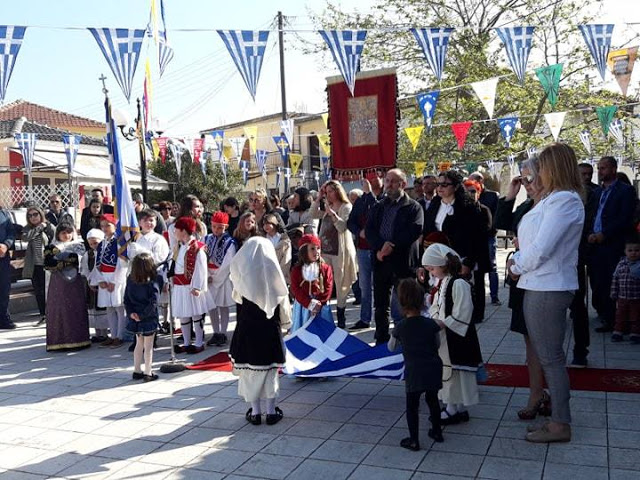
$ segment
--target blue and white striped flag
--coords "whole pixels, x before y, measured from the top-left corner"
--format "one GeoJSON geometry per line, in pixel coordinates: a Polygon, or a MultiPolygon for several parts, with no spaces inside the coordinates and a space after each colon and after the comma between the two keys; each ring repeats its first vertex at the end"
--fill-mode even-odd
{"type": "Polygon", "coordinates": [[[162,77],[167,66],[174,57],[174,52],[173,48],[169,46],[167,42],[161,36],[159,41],[158,48],[159,69],[160,77],[162,77]]]}
{"type": "Polygon", "coordinates": [[[333,58],[347,85],[353,97],[354,93],[356,80],[356,75],[360,70],[360,59],[367,33],[366,30],[345,30],[341,31],[333,30],[320,30],[319,33],[328,45],[333,58]]]}
{"type": "Polygon", "coordinates": [[[496,29],[497,33],[505,47],[510,64],[517,76],[520,82],[524,84],[525,75],[528,59],[532,44],[533,34],[536,27],[530,26],[523,27],[504,27],[496,29]]]}
{"type": "Polygon", "coordinates": [[[281,183],[282,169],[283,168],[278,166],[277,168],[276,166],[276,180],[275,189],[279,191],[280,185],[281,183]]]}
{"type": "Polygon", "coordinates": [[[221,161],[223,157],[224,149],[224,131],[222,130],[214,130],[216,131],[212,131],[210,135],[211,135],[215,143],[216,147],[218,151],[218,160],[221,161]]]}
{"type": "Polygon", "coordinates": [[[21,47],[27,27],[21,26],[0,26],[0,102],[4,101],[8,84],[10,80],[17,56],[21,47]]]}
{"type": "Polygon", "coordinates": [[[607,60],[611,43],[612,34],[614,26],[613,24],[587,24],[578,26],[581,32],[589,50],[595,62],[602,79],[604,81],[607,67],[607,60]]]}
{"type": "Polygon", "coordinates": [[[582,130],[579,135],[580,139],[588,154],[589,155],[591,155],[592,151],[591,143],[590,138],[590,132],[587,130],[582,130]]]}
{"type": "Polygon", "coordinates": [[[127,249],[129,244],[137,238],[139,231],[139,227],[123,160],[118,139],[117,128],[114,120],[112,116],[112,109],[110,100],[107,96],[105,100],[106,120],[108,144],[108,150],[110,162],[110,169],[112,184],[112,195],[115,202],[115,206],[114,210],[117,222],[116,227],[116,236],[118,244],[118,253],[120,258],[127,259],[128,257],[127,249]]]}
{"type": "Polygon", "coordinates": [[[239,31],[227,30],[229,31],[218,30],[218,33],[222,39],[239,71],[254,101],[255,101],[256,91],[269,33],[268,31],[239,31]]]}
{"type": "Polygon", "coordinates": [[[440,91],[439,91],[435,91],[419,94],[417,96],[417,101],[425,119],[425,122],[429,131],[432,126],[437,102],[439,97],[440,91]]]}
{"type": "Polygon", "coordinates": [[[240,160],[240,168],[242,172],[242,176],[244,185],[246,185],[248,181],[249,173],[249,162],[244,160],[240,160]]]}
{"type": "Polygon", "coordinates": [[[132,83],[146,30],[142,29],[98,28],[88,28],[96,40],[116,79],[128,101],[130,101],[132,83]]]}
{"type": "Polygon", "coordinates": [[[81,142],[82,138],[80,135],[64,134],[63,139],[68,166],[68,171],[70,175],[73,175],[76,159],[79,150],[79,146],[81,142]]]}
{"type": "Polygon", "coordinates": [[[443,74],[449,40],[450,36],[454,29],[449,27],[435,28],[410,29],[417,41],[423,52],[428,64],[437,80],[440,82],[443,74]]]}
{"type": "Polygon", "coordinates": [[[611,123],[609,127],[609,135],[614,138],[619,147],[624,145],[624,125],[621,119],[614,119],[611,123]]]}
{"type": "Polygon", "coordinates": [[[344,330],[335,327],[333,322],[318,315],[306,323],[292,334],[285,337],[286,355],[286,361],[285,372],[303,377],[331,377],[344,376],[401,380],[403,376],[404,368],[403,355],[398,352],[390,352],[385,344],[373,347],[344,330]]]}
{"type": "Polygon", "coordinates": [[[265,150],[256,150],[255,156],[259,172],[264,175],[266,172],[266,162],[268,154],[269,153],[265,150]]]}
{"type": "Polygon", "coordinates": [[[502,135],[505,140],[506,146],[508,148],[510,147],[510,143],[512,138],[515,133],[516,128],[518,121],[518,117],[506,117],[497,119],[498,124],[502,135]]]}
{"type": "Polygon", "coordinates": [[[15,139],[21,152],[25,169],[28,175],[32,175],[31,174],[37,139],[37,134],[33,133],[15,133],[15,139]]]}
{"type": "Polygon", "coordinates": [[[284,179],[284,189],[285,193],[289,193],[289,189],[291,174],[291,168],[287,167],[283,167],[284,179]]]}

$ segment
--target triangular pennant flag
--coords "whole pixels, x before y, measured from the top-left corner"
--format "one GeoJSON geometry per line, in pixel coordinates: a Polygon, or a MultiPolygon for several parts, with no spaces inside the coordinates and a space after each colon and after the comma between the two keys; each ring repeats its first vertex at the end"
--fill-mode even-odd
{"type": "Polygon", "coordinates": [[[239,165],[242,173],[243,182],[246,187],[246,183],[247,184],[249,176],[249,162],[247,161],[241,160],[239,165]]]}
{"type": "Polygon", "coordinates": [[[268,38],[269,31],[228,31],[218,30],[218,33],[222,39],[246,85],[254,101],[255,101],[256,91],[268,38]]]}
{"type": "Polygon", "coordinates": [[[203,138],[196,138],[193,142],[193,156],[192,158],[195,163],[200,164],[200,160],[202,152],[203,152],[204,140],[203,138]]]}
{"type": "Polygon", "coordinates": [[[215,130],[210,133],[211,137],[212,137],[218,152],[218,161],[220,161],[224,153],[224,131],[220,130],[215,130]]]}
{"type": "Polygon", "coordinates": [[[249,126],[243,128],[246,137],[249,139],[250,153],[254,154],[256,152],[257,146],[258,126],[249,126]]]}
{"type": "Polygon", "coordinates": [[[256,163],[258,167],[259,172],[263,174],[267,173],[266,172],[266,161],[268,156],[268,152],[265,150],[256,150],[255,159],[256,157],[256,163]]]}
{"type": "Polygon", "coordinates": [[[430,130],[432,126],[437,102],[439,97],[440,91],[435,91],[419,94],[417,96],[417,101],[425,119],[425,123],[427,126],[428,130],[430,130]]]}
{"type": "Polygon", "coordinates": [[[591,149],[590,132],[587,130],[582,130],[579,135],[582,143],[584,147],[588,154],[589,155],[591,155],[592,151],[591,149]]]}
{"type": "Polygon", "coordinates": [[[414,162],[414,164],[415,174],[416,178],[422,177],[422,176],[427,165],[427,162],[414,162]]]}
{"type": "Polygon", "coordinates": [[[414,151],[415,151],[417,146],[420,139],[421,134],[425,127],[421,125],[414,127],[408,127],[404,129],[407,136],[411,144],[414,151]]]}
{"type": "Polygon", "coordinates": [[[509,148],[511,140],[515,132],[518,121],[518,117],[506,117],[497,119],[500,130],[503,137],[505,139],[506,147],[509,148]]]}
{"type": "Polygon", "coordinates": [[[283,168],[284,176],[284,189],[287,194],[289,192],[289,188],[291,175],[291,168],[285,167],[283,168]]]}
{"type": "Polygon", "coordinates": [[[281,182],[282,171],[282,167],[278,167],[280,166],[276,167],[276,180],[275,189],[278,190],[279,190],[281,182]]]}
{"type": "Polygon", "coordinates": [[[281,155],[283,161],[283,165],[287,166],[288,162],[289,152],[290,148],[289,144],[286,139],[283,135],[279,136],[273,136],[273,139],[281,155]]]}
{"type": "Polygon", "coordinates": [[[0,26],[0,103],[4,101],[7,89],[18,54],[22,44],[27,27],[21,26],[0,26]]]}
{"type": "Polygon", "coordinates": [[[552,112],[544,115],[547,123],[556,142],[558,141],[558,137],[563,125],[566,114],[566,112],[552,112]]]}
{"type": "Polygon", "coordinates": [[[356,75],[360,69],[360,59],[367,33],[367,30],[345,30],[341,31],[333,30],[320,30],[319,33],[328,45],[333,58],[339,69],[353,97],[356,80],[356,75]]]}
{"type": "Polygon", "coordinates": [[[624,145],[624,130],[623,132],[624,125],[621,119],[616,119],[611,122],[609,131],[609,135],[614,138],[619,147],[624,145]]]}
{"type": "Polygon", "coordinates": [[[290,153],[289,155],[289,159],[291,167],[291,171],[293,175],[296,175],[301,165],[303,160],[303,156],[300,154],[290,153]]]}
{"type": "Polygon", "coordinates": [[[533,146],[527,148],[527,155],[529,159],[537,155],[538,151],[537,147],[533,146]]]}
{"type": "Polygon", "coordinates": [[[330,136],[327,134],[317,134],[318,141],[321,148],[327,156],[331,156],[330,136]]]}
{"type": "Polygon", "coordinates": [[[168,139],[165,137],[157,137],[156,141],[158,145],[160,157],[162,163],[165,164],[166,159],[167,141],[168,139]]]}
{"type": "MultiPolygon", "coordinates": [[[[247,140],[247,138],[243,137],[231,137],[227,139],[231,145],[233,153],[238,161],[239,162],[242,156],[243,151],[247,140]]],[[[226,157],[230,160],[232,158],[226,157]]]]}
{"type": "Polygon", "coordinates": [[[608,58],[608,65],[617,82],[621,89],[623,95],[626,96],[628,87],[637,55],[638,46],[610,51],[608,58]]]}
{"type": "Polygon", "coordinates": [[[37,135],[34,133],[16,133],[14,136],[20,150],[23,158],[23,163],[28,176],[32,175],[31,174],[37,139],[37,135]]]}
{"type": "Polygon", "coordinates": [[[292,148],[293,148],[294,119],[289,119],[285,120],[280,120],[280,127],[284,135],[292,148]]]}
{"type": "Polygon", "coordinates": [[[97,42],[127,100],[130,101],[132,83],[140,53],[145,33],[144,29],[100,28],[88,28],[97,42]]]}
{"type": "Polygon", "coordinates": [[[153,158],[154,161],[158,159],[160,155],[160,149],[156,138],[152,138],[151,141],[151,147],[153,158]]]}
{"type": "Polygon", "coordinates": [[[223,155],[220,161],[220,165],[223,175],[225,185],[227,185],[228,166],[228,162],[226,160],[223,155]]]}
{"type": "Polygon", "coordinates": [[[494,110],[496,90],[499,79],[498,76],[484,81],[476,82],[471,84],[474,91],[485,108],[490,118],[492,118],[494,110]]]}
{"type": "Polygon", "coordinates": [[[324,113],[320,115],[323,121],[325,128],[328,128],[328,113],[324,113]]]}
{"type": "Polygon", "coordinates": [[[523,26],[519,27],[504,27],[496,29],[497,33],[505,47],[510,65],[521,83],[524,83],[526,69],[531,48],[535,27],[531,26],[523,26]]]}
{"type": "Polygon", "coordinates": [[[617,110],[618,106],[602,106],[595,108],[597,116],[600,122],[605,138],[608,136],[609,128],[612,121],[617,110]]]}
{"type": "Polygon", "coordinates": [[[603,80],[605,80],[607,59],[611,43],[611,39],[614,26],[613,24],[589,24],[585,25],[578,25],[579,28],[587,45],[593,59],[603,80]]]}
{"type": "Polygon", "coordinates": [[[553,110],[557,102],[559,94],[559,84],[563,67],[562,63],[548,66],[535,69],[535,71],[550,104],[553,110]]]}
{"type": "Polygon", "coordinates": [[[233,146],[224,145],[223,148],[223,159],[226,159],[227,161],[231,160],[234,156],[235,152],[235,150],[233,146]]]}
{"type": "Polygon", "coordinates": [[[410,29],[422,50],[428,64],[434,75],[440,83],[442,79],[448,45],[450,36],[454,29],[449,27],[435,28],[410,29]]]}
{"type": "Polygon", "coordinates": [[[82,138],[80,135],[67,134],[63,135],[63,139],[67,161],[68,170],[69,174],[73,175],[76,159],[79,149],[82,138]]]}
{"type": "Polygon", "coordinates": [[[459,122],[451,124],[451,128],[457,140],[458,148],[460,150],[462,150],[464,146],[470,129],[472,125],[471,121],[466,122],[459,122]]]}

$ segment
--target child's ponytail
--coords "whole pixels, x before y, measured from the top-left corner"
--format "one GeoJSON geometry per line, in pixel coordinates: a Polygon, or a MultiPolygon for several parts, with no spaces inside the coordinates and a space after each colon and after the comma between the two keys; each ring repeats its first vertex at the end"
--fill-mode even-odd
{"type": "Polygon", "coordinates": [[[446,253],[446,268],[448,273],[453,276],[459,276],[461,272],[462,268],[462,264],[460,258],[456,254],[450,253],[446,253]]]}

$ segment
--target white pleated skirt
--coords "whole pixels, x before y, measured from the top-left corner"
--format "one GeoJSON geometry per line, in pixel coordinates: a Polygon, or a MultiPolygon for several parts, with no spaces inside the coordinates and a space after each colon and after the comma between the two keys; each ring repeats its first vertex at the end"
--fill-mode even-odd
{"type": "MultiPolygon", "coordinates": [[[[97,306],[100,307],[118,307],[123,306],[124,296],[125,284],[117,284],[116,282],[113,292],[110,292],[106,289],[98,288],[97,306]]],[[[115,272],[106,273],[102,273],[104,281],[113,282],[115,277],[115,272]]]]}
{"type": "Polygon", "coordinates": [[[173,285],[171,292],[171,302],[172,314],[174,317],[181,318],[199,316],[208,313],[208,296],[207,292],[201,292],[200,296],[197,297],[191,294],[191,285],[173,285]]]}
{"type": "Polygon", "coordinates": [[[479,403],[479,394],[476,376],[476,372],[463,370],[451,369],[451,375],[449,380],[443,381],[443,387],[439,392],[439,397],[445,404],[449,404],[469,406],[474,405],[479,403]]]}
{"type": "Polygon", "coordinates": [[[233,374],[239,376],[238,385],[238,394],[247,402],[253,402],[263,398],[276,398],[279,390],[279,381],[278,368],[272,368],[265,370],[254,370],[246,368],[244,369],[234,369],[233,374]]]}
{"type": "Polygon", "coordinates": [[[232,297],[233,284],[229,278],[218,284],[215,280],[212,284],[209,284],[207,295],[208,295],[209,299],[210,310],[217,307],[230,307],[236,304],[232,297]]]}

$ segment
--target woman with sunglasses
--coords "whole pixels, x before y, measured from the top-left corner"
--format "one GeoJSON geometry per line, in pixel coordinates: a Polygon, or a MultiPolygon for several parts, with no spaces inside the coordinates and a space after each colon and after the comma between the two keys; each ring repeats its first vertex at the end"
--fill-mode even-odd
{"type": "Polygon", "coordinates": [[[44,212],[40,207],[32,206],[27,209],[27,224],[24,228],[22,234],[24,241],[28,242],[27,248],[25,254],[24,266],[22,274],[23,278],[31,280],[37,303],[40,316],[39,325],[43,324],[46,320],[46,305],[45,292],[46,285],[44,265],[44,250],[54,237],[54,230],[50,223],[46,221],[44,212]]]}
{"type": "Polygon", "coordinates": [[[265,236],[264,221],[264,217],[269,214],[275,215],[278,221],[278,224],[284,228],[284,223],[281,217],[274,208],[265,190],[260,188],[259,188],[249,194],[249,209],[255,216],[256,225],[259,233],[261,236],[265,236]]]}
{"type": "Polygon", "coordinates": [[[171,215],[173,207],[171,202],[167,201],[161,201],[158,207],[164,221],[167,227],[175,221],[175,217],[171,215]]]}

